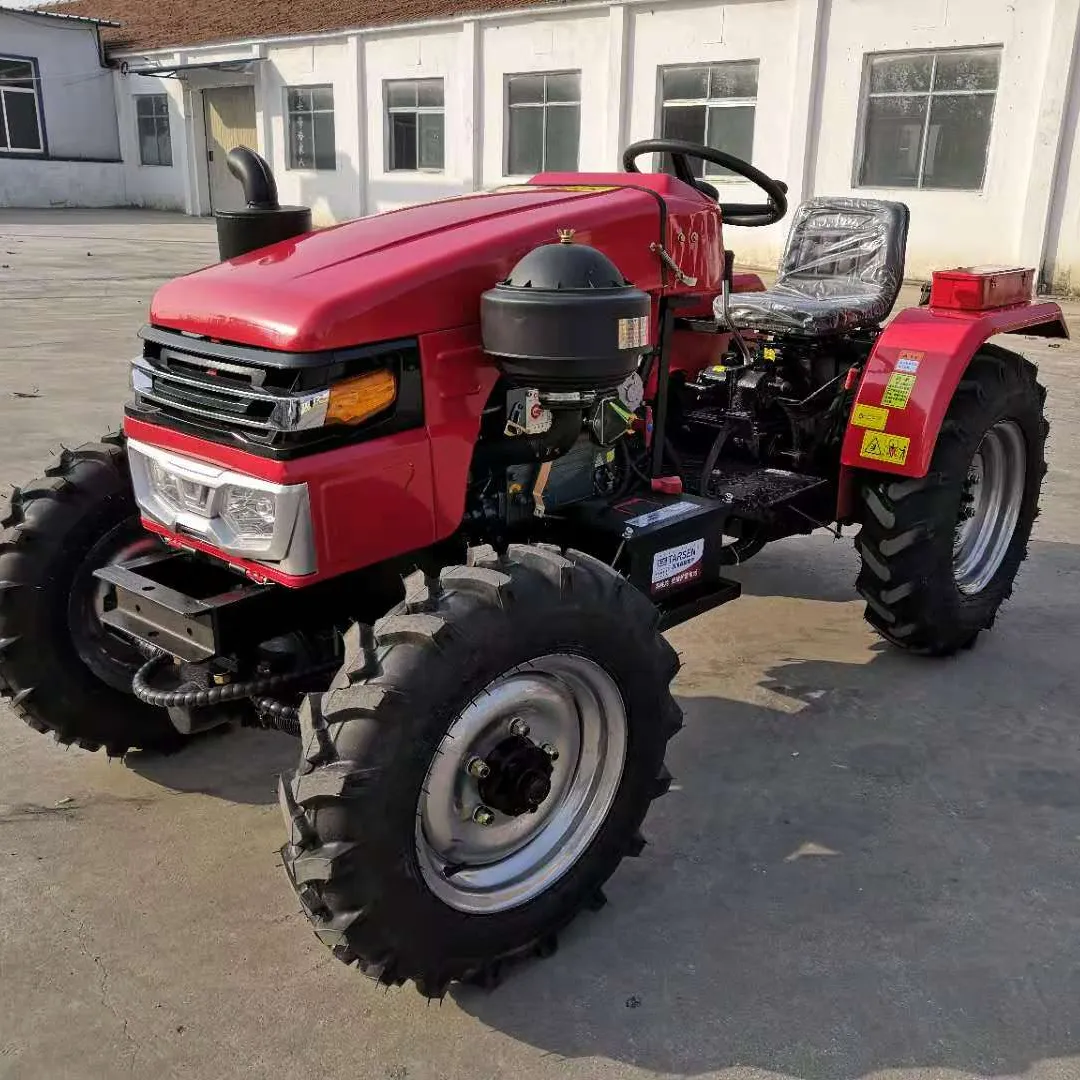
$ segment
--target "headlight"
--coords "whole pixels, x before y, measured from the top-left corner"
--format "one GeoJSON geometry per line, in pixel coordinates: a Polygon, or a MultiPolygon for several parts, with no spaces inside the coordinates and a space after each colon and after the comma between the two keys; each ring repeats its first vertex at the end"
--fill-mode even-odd
{"type": "Polygon", "coordinates": [[[269,492],[230,485],[224,490],[221,515],[226,524],[235,532],[237,538],[243,540],[269,539],[274,533],[277,510],[276,498],[269,492]]]}
{"type": "Polygon", "coordinates": [[[180,479],[178,475],[168,470],[158,461],[150,459],[149,464],[149,475],[151,486],[157,494],[164,498],[172,505],[178,509],[183,509],[179,483],[180,479]]]}
{"type": "Polygon", "coordinates": [[[136,500],[143,514],[175,534],[196,537],[225,553],[274,564],[286,573],[301,576],[316,571],[316,559],[307,484],[281,484],[231,471],[219,465],[128,439],[127,450],[136,500]]]}

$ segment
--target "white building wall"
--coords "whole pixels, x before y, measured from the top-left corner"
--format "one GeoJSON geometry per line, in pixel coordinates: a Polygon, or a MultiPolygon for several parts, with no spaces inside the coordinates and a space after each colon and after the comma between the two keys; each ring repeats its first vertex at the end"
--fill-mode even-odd
{"type": "MultiPolygon", "coordinates": [[[[146,80],[117,77],[127,196],[143,205],[181,206],[194,213],[208,212],[201,88],[254,80],[260,148],[274,168],[283,202],[310,204],[319,224],[515,181],[506,171],[506,77],[514,73],[575,70],[581,73],[580,168],[584,171],[616,171],[625,144],[660,133],[660,70],[668,64],[757,59],[759,68],[753,161],[759,168],[789,183],[792,204],[814,193],[904,200],[912,210],[908,274],[921,278],[937,267],[984,262],[1019,262],[1043,267],[1061,282],[1080,284],[1080,95],[1076,65],[1080,0],[665,0],[619,0],[609,5],[479,16],[432,25],[319,36],[295,42],[253,42],[159,54],[163,65],[251,59],[251,75],[191,69],[181,81],[164,80],[174,117],[174,168],[160,171],[138,167],[131,96],[146,80]],[[1001,45],[1002,61],[985,181],[981,192],[855,186],[865,56],[872,52],[1001,45]],[[444,79],[446,168],[440,173],[388,171],[385,90],[387,80],[431,77],[444,79]],[[286,167],[285,88],[312,84],[334,86],[337,169],[299,172],[286,167]]],[[[744,265],[774,266],[786,238],[787,222],[767,229],[730,229],[725,239],[744,265]]],[[[750,184],[720,183],[725,200],[761,201],[750,184]]]]}
{"type": "Polygon", "coordinates": [[[1026,0],[1022,3],[1006,3],[995,0],[832,0],[822,81],[822,101],[816,163],[812,176],[815,193],[902,200],[911,208],[908,276],[924,277],[935,268],[965,264],[1013,262],[1023,260],[1020,227],[1032,178],[1033,136],[1045,79],[1060,80],[1063,74],[1048,65],[1054,0],[1026,0]],[[864,55],[875,52],[976,46],[1004,46],[983,191],[916,190],[909,188],[871,188],[854,186],[864,55]]]}
{"type": "MultiPolygon", "coordinates": [[[[804,162],[791,160],[789,140],[798,41],[796,36],[798,0],[769,0],[748,4],[664,4],[631,12],[629,87],[629,126],[626,143],[659,136],[661,129],[661,68],[677,64],[749,60],[759,61],[758,92],[755,114],[753,164],[766,173],[789,183],[796,191],[804,162]]],[[[786,234],[786,222],[764,229],[730,229],[724,240],[741,261],[761,265],[774,265],[786,234]]],[[[766,197],[751,183],[710,177],[724,201],[762,203],[766,197]]],[[[607,162],[609,168],[621,167],[617,161],[607,162]]]]}
{"type": "Polygon", "coordinates": [[[473,151],[476,132],[472,122],[471,107],[477,59],[469,54],[469,38],[462,24],[449,29],[417,33],[399,33],[365,38],[362,43],[365,107],[361,121],[367,164],[364,198],[365,211],[370,213],[466,193],[476,188],[473,151]],[[389,80],[442,78],[445,107],[445,164],[443,172],[389,170],[389,126],[387,121],[385,83],[389,80]]]}
{"type": "Polygon", "coordinates": [[[102,208],[128,205],[125,186],[124,163],[57,160],[10,159],[0,156],[0,207],[33,208],[93,207],[102,208]]]}
{"type": "MultiPolygon", "coordinates": [[[[101,66],[95,28],[86,24],[0,10],[0,54],[36,58],[38,64],[49,157],[116,162],[120,157],[111,72],[101,66]]],[[[80,170],[80,177],[85,178],[88,170],[80,170]]]]}
{"type": "Polygon", "coordinates": [[[482,187],[518,182],[523,178],[510,175],[507,170],[507,113],[505,97],[507,75],[515,74],[580,70],[581,114],[578,168],[582,171],[613,171],[620,167],[607,151],[605,132],[606,108],[613,80],[618,86],[618,74],[610,70],[610,46],[611,19],[607,11],[588,11],[574,18],[567,15],[481,23],[481,83],[482,121],[477,128],[481,139],[482,187]]]}
{"type": "Polygon", "coordinates": [[[135,75],[117,75],[116,111],[124,169],[125,204],[135,206],[168,210],[189,211],[187,173],[189,142],[188,118],[185,113],[185,87],[181,81],[171,78],[158,78],[135,75]],[[172,166],[142,165],[140,158],[136,111],[138,95],[167,95],[172,149],[172,166]]]}
{"type": "Polygon", "coordinates": [[[274,170],[282,203],[311,206],[315,224],[324,225],[360,215],[363,171],[358,88],[361,84],[356,37],[352,36],[323,43],[269,47],[265,62],[259,64],[259,79],[256,93],[257,127],[270,142],[261,148],[274,170]],[[286,87],[329,84],[334,90],[336,152],[336,170],[292,170],[287,167],[286,87]]]}

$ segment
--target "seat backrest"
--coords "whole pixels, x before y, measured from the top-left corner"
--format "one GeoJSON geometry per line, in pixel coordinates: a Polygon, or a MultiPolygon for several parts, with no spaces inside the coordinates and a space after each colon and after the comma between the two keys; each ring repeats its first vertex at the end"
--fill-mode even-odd
{"type": "Polygon", "coordinates": [[[908,206],[899,202],[836,197],[811,199],[801,205],[794,216],[785,252],[780,263],[776,289],[818,299],[830,299],[851,296],[880,298],[887,312],[895,302],[903,281],[909,218],[908,206]]]}

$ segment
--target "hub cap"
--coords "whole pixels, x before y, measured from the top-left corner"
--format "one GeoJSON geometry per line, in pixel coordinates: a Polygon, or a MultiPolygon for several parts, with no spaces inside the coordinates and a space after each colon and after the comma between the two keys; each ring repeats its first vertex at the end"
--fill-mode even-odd
{"type": "Polygon", "coordinates": [[[1003,561],[1011,543],[1022,505],[1026,481],[1026,445],[1022,431],[1013,420],[1001,420],[986,432],[969,466],[955,532],[953,552],[954,576],[960,591],[971,596],[980,593],[989,585],[1003,561]]]}
{"type": "Polygon", "coordinates": [[[575,655],[553,654],[529,662],[492,682],[451,724],[429,769],[418,803],[415,841],[420,867],[427,885],[443,902],[460,911],[489,914],[523,904],[549,888],[577,862],[607,817],[621,779],[626,752],[626,715],[623,699],[613,679],[595,663],[575,655]],[[489,772],[478,778],[477,759],[487,764],[489,772]]]}

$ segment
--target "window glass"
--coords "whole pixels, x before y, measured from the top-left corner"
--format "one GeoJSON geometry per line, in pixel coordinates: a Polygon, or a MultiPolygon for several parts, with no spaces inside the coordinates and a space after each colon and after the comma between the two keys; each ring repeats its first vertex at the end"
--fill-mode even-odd
{"type": "Polygon", "coordinates": [[[942,96],[934,95],[931,106],[924,166],[924,184],[930,187],[960,189],[979,189],[983,183],[993,110],[993,99],[987,95],[942,96]]]}
{"type": "Polygon", "coordinates": [[[547,123],[545,137],[545,159],[543,165],[545,171],[574,172],[578,167],[579,123],[580,119],[579,109],[573,106],[551,107],[546,110],[547,123]]]}
{"type": "Polygon", "coordinates": [[[337,165],[333,86],[286,87],[287,123],[287,169],[335,170],[337,165]]]}
{"type": "Polygon", "coordinates": [[[386,83],[386,99],[389,137],[387,169],[391,171],[442,170],[445,165],[444,130],[444,88],[442,79],[397,80],[386,83]]]}
{"type": "Polygon", "coordinates": [[[509,139],[508,172],[512,175],[531,175],[543,171],[544,108],[530,108],[511,111],[509,139]]]}
{"type": "Polygon", "coordinates": [[[40,90],[35,63],[27,58],[6,57],[0,56],[0,152],[41,154],[45,151],[40,90]]]}
{"type": "Polygon", "coordinates": [[[577,171],[580,134],[580,72],[553,73],[512,75],[507,78],[507,103],[508,123],[506,172],[511,175],[530,175],[544,171],[577,171]]]}
{"type": "MultiPolygon", "coordinates": [[[[661,74],[663,102],[660,129],[663,137],[677,139],[722,150],[747,161],[752,161],[759,65],[756,60],[697,65],[664,69],[661,74]]],[[[692,158],[691,166],[696,176],[708,175],[714,177],[732,176],[731,171],[692,158]]],[[[666,172],[674,170],[669,158],[662,164],[666,172]]]]}
{"type": "Polygon", "coordinates": [[[869,57],[864,88],[863,119],[858,181],[863,186],[912,187],[978,190],[984,183],[999,74],[1001,50],[982,48],[869,57]]]}
{"type": "Polygon", "coordinates": [[[140,163],[145,166],[172,166],[172,153],[168,101],[167,95],[162,94],[136,96],[136,118],[140,158],[140,163]]]}

